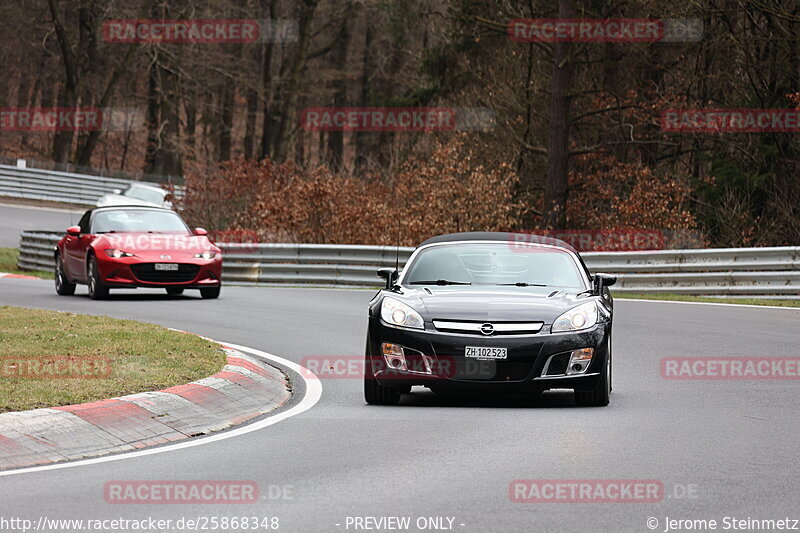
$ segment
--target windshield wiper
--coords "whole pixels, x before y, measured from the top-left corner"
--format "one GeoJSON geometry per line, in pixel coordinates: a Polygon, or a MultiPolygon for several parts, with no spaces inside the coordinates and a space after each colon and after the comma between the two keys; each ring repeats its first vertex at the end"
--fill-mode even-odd
{"type": "Polygon", "coordinates": [[[420,285],[424,284],[429,285],[471,285],[471,282],[454,281],[442,279],[436,280],[422,280],[412,281],[408,283],[415,285],[419,284],[420,285]]]}
{"type": "Polygon", "coordinates": [[[544,287],[548,286],[544,284],[539,284],[523,282],[517,282],[515,283],[506,283],[496,284],[499,286],[509,286],[530,287],[544,287]]]}

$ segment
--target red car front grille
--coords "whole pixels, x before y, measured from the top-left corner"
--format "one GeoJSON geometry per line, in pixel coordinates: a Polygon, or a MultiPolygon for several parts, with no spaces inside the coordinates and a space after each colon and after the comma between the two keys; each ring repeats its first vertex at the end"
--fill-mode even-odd
{"type": "Polygon", "coordinates": [[[187,264],[178,264],[179,269],[170,271],[155,270],[155,263],[140,263],[131,265],[131,269],[137,279],[144,282],[157,283],[176,283],[192,281],[197,275],[200,269],[199,265],[187,264]]]}

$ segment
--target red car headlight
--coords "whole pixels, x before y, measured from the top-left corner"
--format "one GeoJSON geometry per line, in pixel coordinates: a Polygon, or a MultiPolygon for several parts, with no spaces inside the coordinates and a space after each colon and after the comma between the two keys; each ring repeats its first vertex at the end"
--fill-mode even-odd
{"type": "Polygon", "coordinates": [[[110,257],[118,259],[124,257],[134,257],[134,254],[117,249],[105,249],[104,252],[110,257]]]}

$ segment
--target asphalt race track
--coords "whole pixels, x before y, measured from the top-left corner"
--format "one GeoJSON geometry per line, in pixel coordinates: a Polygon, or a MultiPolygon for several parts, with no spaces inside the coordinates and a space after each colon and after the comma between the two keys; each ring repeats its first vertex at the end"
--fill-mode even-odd
{"type": "Polygon", "coordinates": [[[23,230],[32,230],[37,229],[42,230],[65,231],[67,227],[78,222],[83,211],[79,210],[40,208],[38,207],[19,206],[8,204],[8,199],[0,198],[0,247],[18,247],[20,242],[20,235],[23,230]]]}
{"type": "MultiPolygon", "coordinates": [[[[172,518],[210,516],[278,516],[282,532],[348,531],[347,516],[375,516],[446,517],[454,517],[452,530],[477,533],[502,532],[664,531],[665,518],[691,519],[754,518],[799,518],[796,505],[800,443],[795,434],[798,415],[798,381],[673,381],[660,377],[660,358],[671,356],[797,356],[800,310],[618,301],[614,333],[614,391],[608,408],[573,408],[571,393],[551,392],[540,399],[492,401],[443,399],[423,389],[396,407],[366,406],[359,379],[323,379],[321,400],[308,411],[255,432],[200,446],[104,463],[0,477],[0,515],[27,518],[172,518]],[[248,505],[122,505],[105,503],[103,485],[114,480],[187,480],[254,480],[262,489],[262,502],[248,505]],[[665,496],[661,503],[512,503],[508,485],[516,479],[653,479],[663,481],[665,496]],[[270,485],[290,492],[289,497],[268,494],[270,485]],[[649,517],[658,518],[659,526],[648,529],[649,517]]],[[[370,291],[225,286],[219,301],[201,301],[195,290],[175,299],[155,291],[112,292],[111,301],[91,302],[82,286],[75,297],[57,297],[50,281],[0,279],[0,304],[53,309],[141,320],[187,330],[272,353],[296,362],[313,355],[362,355],[370,291]]]]}

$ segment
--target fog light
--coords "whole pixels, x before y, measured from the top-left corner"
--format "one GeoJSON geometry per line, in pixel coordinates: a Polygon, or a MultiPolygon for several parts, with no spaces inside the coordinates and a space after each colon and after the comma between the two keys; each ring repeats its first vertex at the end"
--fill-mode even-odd
{"type": "Polygon", "coordinates": [[[570,361],[568,367],[567,375],[571,375],[583,373],[588,369],[593,356],[594,350],[593,348],[582,348],[584,349],[573,350],[571,354],[570,361]]]}
{"type": "Polygon", "coordinates": [[[571,360],[576,361],[582,360],[583,361],[590,361],[593,356],[593,348],[583,348],[585,349],[573,350],[571,360]]]}
{"type": "Polygon", "coordinates": [[[387,364],[391,369],[406,371],[407,367],[402,346],[391,343],[382,343],[382,353],[387,364]]]}

